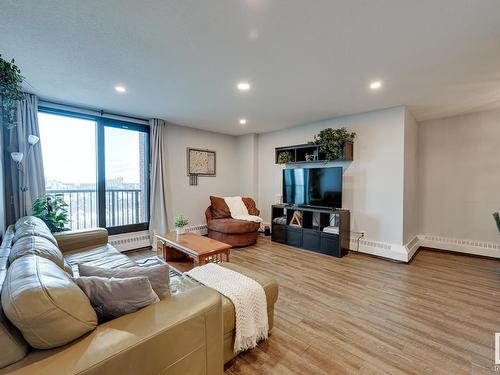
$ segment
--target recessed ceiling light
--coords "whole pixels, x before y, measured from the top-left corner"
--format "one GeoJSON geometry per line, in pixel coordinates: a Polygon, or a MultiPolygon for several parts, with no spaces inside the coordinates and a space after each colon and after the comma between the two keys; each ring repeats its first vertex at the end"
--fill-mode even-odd
{"type": "Polygon", "coordinates": [[[237,85],[238,90],[243,91],[248,91],[250,88],[250,84],[247,82],[239,82],[237,85]]]}
{"type": "Polygon", "coordinates": [[[247,120],[243,118],[239,120],[239,122],[241,125],[245,125],[247,122],[247,120]]]}
{"type": "Polygon", "coordinates": [[[375,90],[377,90],[381,88],[382,86],[382,82],[380,81],[374,81],[370,83],[370,89],[375,90]]]}
{"type": "Polygon", "coordinates": [[[124,86],[118,85],[116,86],[115,87],[115,91],[119,92],[120,93],[124,93],[126,92],[126,88],[124,86]]]}

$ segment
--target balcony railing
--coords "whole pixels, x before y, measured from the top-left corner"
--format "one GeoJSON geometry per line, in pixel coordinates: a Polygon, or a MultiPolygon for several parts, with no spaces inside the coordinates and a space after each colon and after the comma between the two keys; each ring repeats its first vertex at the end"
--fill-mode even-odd
{"type": "MultiPolygon", "coordinates": [[[[106,220],[106,227],[112,227],[140,223],[145,221],[145,207],[143,193],[140,189],[110,189],[105,191],[106,201],[106,206],[105,210],[106,220]]],[[[88,189],[46,189],[47,194],[62,196],[64,200],[68,205],[68,211],[70,219],[70,225],[71,229],[84,229],[98,226],[98,203],[96,190],[88,189]]]]}

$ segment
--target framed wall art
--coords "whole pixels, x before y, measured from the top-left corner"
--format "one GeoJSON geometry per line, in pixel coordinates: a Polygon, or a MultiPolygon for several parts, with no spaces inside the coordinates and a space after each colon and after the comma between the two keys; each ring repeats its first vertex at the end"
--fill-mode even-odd
{"type": "Polygon", "coordinates": [[[191,148],[187,148],[187,172],[188,176],[216,176],[216,152],[214,151],[191,148]]]}

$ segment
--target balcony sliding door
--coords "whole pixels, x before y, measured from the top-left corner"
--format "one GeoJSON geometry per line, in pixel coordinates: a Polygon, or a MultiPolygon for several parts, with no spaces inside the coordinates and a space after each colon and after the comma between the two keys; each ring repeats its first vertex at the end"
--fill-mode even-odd
{"type": "Polygon", "coordinates": [[[39,113],[39,125],[47,194],[62,196],[68,205],[71,229],[81,229],[99,226],[98,218],[96,144],[96,122],[92,120],[58,115],[47,113],[39,113]]]}
{"type": "Polygon", "coordinates": [[[120,232],[129,229],[148,229],[141,223],[146,223],[148,219],[148,208],[147,195],[149,185],[148,174],[149,159],[148,134],[141,128],[117,124],[111,126],[104,122],[104,144],[105,216],[106,228],[116,228],[120,232]]]}
{"type": "Polygon", "coordinates": [[[46,180],[46,193],[61,195],[68,205],[71,229],[81,229],[99,226],[105,227],[113,234],[147,229],[149,220],[149,126],[132,123],[51,110],[42,110],[39,115],[42,151],[46,180]]]}

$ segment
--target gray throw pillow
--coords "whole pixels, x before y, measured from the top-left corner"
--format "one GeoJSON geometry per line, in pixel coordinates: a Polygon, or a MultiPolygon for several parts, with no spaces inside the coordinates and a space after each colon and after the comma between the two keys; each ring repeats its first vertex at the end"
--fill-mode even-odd
{"type": "Polygon", "coordinates": [[[149,281],[146,277],[116,278],[109,278],[92,276],[75,278],[74,281],[87,296],[96,312],[100,324],[101,323],[136,311],[159,301],[159,298],[153,290],[149,281]]]}
{"type": "Polygon", "coordinates": [[[153,289],[160,299],[164,299],[170,295],[169,280],[169,266],[166,264],[162,264],[145,267],[139,266],[127,268],[119,268],[109,269],[101,267],[97,267],[83,264],[79,264],[78,267],[80,276],[95,276],[113,278],[147,277],[153,289]]]}

